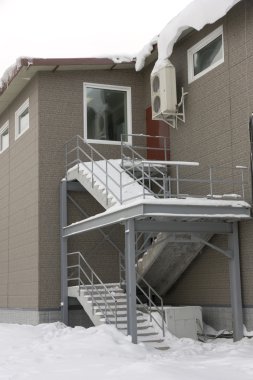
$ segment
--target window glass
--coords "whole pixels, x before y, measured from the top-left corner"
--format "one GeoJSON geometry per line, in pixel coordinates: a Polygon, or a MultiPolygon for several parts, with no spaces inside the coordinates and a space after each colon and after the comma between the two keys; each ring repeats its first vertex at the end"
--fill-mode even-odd
{"type": "Polygon", "coordinates": [[[189,49],[188,49],[187,53],[188,63],[188,79],[189,83],[197,79],[206,74],[213,69],[224,62],[224,48],[223,33],[223,29],[222,25],[216,29],[189,49]]]}
{"type": "Polygon", "coordinates": [[[208,68],[208,67],[222,59],[223,52],[222,51],[222,34],[198,51],[193,55],[194,73],[194,75],[196,75],[208,68]]]}
{"type": "MultiPolygon", "coordinates": [[[[86,87],[87,115],[87,138],[90,139],[98,140],[121,141],[121,134],[127,134],[128,132],[127,126],[128,122],[127,117],[127,91],[113,89],[90,87],[86,87]]],[[[127,140],[127,136],[124,136],[124,140],[127,140]]]]}
{"type": "Polygon", "coordinates": [[[9,128],[6,128],[0,135],[0,150],[1,152],[8,148],[9,146],[9,128]]]}
{"type": "Polygon", "coordinates": [[[28,108],[26,108],[19,117],[19,134],[21,134],[29,128],[29,112],[28,108]]]}

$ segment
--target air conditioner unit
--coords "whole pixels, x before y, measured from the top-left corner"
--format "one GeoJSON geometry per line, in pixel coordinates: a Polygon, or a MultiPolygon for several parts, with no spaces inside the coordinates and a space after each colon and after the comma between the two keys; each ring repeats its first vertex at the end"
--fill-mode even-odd
{"type": "Polygon", "coordinates": [[[168,64],[157,71],[151,74],[151,91],[152,113],[152,118],[156,120],[157,119],[165,119],[171,116],[176,116],[177,112],[177,100],[176,79],[176,75],[175,68],[169,61],[168,64]]]}

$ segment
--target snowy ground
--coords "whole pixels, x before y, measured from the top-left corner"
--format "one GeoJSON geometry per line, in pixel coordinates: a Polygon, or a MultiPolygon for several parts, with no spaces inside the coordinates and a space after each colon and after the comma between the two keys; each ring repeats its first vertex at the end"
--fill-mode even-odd
{"type": "Polygon", "coordinates": [[[79,327],[71,328],[56,323],[36,326],[25,326],[6,324],[0,324],[0,379],[17,380],[25,379],[48,380],[82,379],[93,380],[123,380],[128,379],[135,380],[164,380],[207,380],[211,379],[220,380],[239,380],[253,379],[253,339],[244,338],[240,343],[234,343],[229,340],[218,339],[210,343],[204,343],[195,342],[189,339],[181,339],[171,338],[170,344],[171,349],[165,352],[147,348],[142,345],[132,345],[128,339],[112,327],[106,325],[87,329],[79,327]]]}

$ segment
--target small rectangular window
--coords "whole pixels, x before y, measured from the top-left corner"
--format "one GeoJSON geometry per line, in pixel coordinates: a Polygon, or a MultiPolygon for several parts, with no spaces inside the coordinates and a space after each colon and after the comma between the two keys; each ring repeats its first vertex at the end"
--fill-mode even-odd
{"type": "Polygon", "coordinates": [[[119,143],[121,140],[121,135],[123,135],[123,140],[129,142],[130,138],[127,134],[131,134],[131,95],[130,88],[117,86],[89,84],[85,83],[84,86],[84,109],[85,131],[85,138],[92,142],[109,143],[119,143]]]}
{"type": "Polygon", "coordinates": [[[9,122],[6,122],[0,129],[0,153],[1,153],[6,150],[9,146],[9,122]]]}
{"type": "Polygon", "coordinates": [[[223,30],[222,26],[221,26],[188,50],[188,79],[189,83],[197,79],[219,65],[224,62],[224,53],[223,34],[223,30]]]}
{"type": "Polygon", "coordinates": [[[29,99],[27,99],[20,107],[16,112],[15,115],[15,137],[16,139],[29,129],[29,99]]]}

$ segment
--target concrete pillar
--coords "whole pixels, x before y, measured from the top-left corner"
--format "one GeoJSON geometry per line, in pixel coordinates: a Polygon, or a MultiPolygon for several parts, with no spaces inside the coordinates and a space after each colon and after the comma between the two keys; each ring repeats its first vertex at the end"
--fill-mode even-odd
{"type": "Polygon", "coordinates": [[[135,223],[133,219],[129,219],[125,224],[125,248],[126,282],[127,304],[127,320],[128,335],[131,335],[133,343],[137,344],[137,327],[136,304],[136,281],[135,258],[135,223]]]}
{"type": "Polygon", "coordinates": [[[240,266],[239,248],[238,227],[238,223],[233,221],[233,233],[229,235],[228,240],[228,246],[232,253],[232,258],[229,259],[230,284],[230,291],[232,311],[233,331],[233,336],[235,342],[243,338],[243,317],[242,306],[241,289],[240,266]]]}
{"type": "Polygon", "coordinates": [[[62,231],[63,227],[67,226],[67,180],[63,179],[60,185],[60,230],[61,252],[61,312],[62,322],[68,325],[68,294],[67,273],[67,238],[63,238],[62,231]]]}

